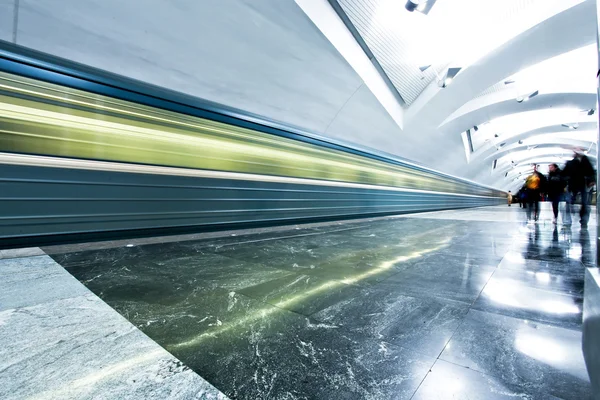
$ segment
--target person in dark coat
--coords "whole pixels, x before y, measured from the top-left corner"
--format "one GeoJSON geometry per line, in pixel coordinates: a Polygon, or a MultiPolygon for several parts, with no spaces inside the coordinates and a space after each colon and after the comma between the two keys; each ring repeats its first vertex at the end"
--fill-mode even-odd
{"type": "Polygon", "coordinates": [[[517,194],[518,200],[519,198],[520,207],[524,208],[525,210],[527,199],[526,201],[527,196],[526,193],[526,189],[525,185],[523,185],[517,194]]]}
{"type": "Polygon", "coordinates": [[[556,224],[558,219],[559,203],[563,196],[565,185],[562,172],[556,163],[549,166],[549,173],[547,179],[547,192],[549,200],[552,202],[552,208],[554,217],[553,220],[553,224],[556,224]]]}
{"type": "Polygon", "coordinates": [[[568,191],[570,195],[570,201],[567,201],[566,214],[570,214],[572,209],[571,205],[575,203],[578,195],[581,196],[580,223],[582,228],[586,228],[589,220],[589,205],[590,197],[588,191],[595,183],[596,172],[592,166],[587,156],[580,151],[576,149],[574,158],[566,163],[563,172],[563,176],[567,183],[568,191]]]}

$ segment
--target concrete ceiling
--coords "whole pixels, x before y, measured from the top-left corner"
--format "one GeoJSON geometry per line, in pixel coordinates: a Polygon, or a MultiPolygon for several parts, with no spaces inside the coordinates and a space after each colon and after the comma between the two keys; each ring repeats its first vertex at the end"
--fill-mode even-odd
{"type": "MultiPolygon", "coordinates": [[[[517,141],[548,142],[541,150],[597,142],[590,136],[574,138],[566,135],[595,130],[597,114],[587,117],[587,110],[596,109],[596,2],[592,0],[437,0],[429,15],[405,11],[404,0],[223,0],[218,2],[183,0],[177,2],[134,0],[64,0],[62,8],[53,7],[50,2],[15,1],[15,18],[4,21],[9,29],[0,29],[0,38],[34,49],[250,112],[270,123],[294,126],[305,134],[410,160],[451,174],[506,189],[510,182],[493,170],[493,161],[524,150],[517,141]],[[462,68],[451,84],[442,89],[437,82],[449,66],[462,68]],[[480,129],[472,137],[476,145],[473,152],[466,151],[463,133],[477,125],[480,129]],[[519,104],[515,99],[538,89],[539,95],[519,104]],[[580,124],[576,130],[561,126],[580,124]],[[423,73],[418,67],[432,65],[423,73]]],[[[538,156],[557,159],[556,153],[538,156]]]]}
{"type": "Polygon", "coordinates": [[[596,0],[438,0],[428,15],[406,11],[402,0],[337,0],[347,18],[377,60],[404,101],[402,134],[405,141],[418,142],[427,147],[425,138],[429,138],[430,165],[470,179],[508,189],[515,185],[514,174],[507,172],[516,168],[509,159],[519,159],[518,163],[563,162],[571,156],[573,147],[581,147],[595,152],[597,140],[597,111],[592,116],[587,113],[597,108],[596,79],[598,52],[596,46],[596,0]],[[447,87],[441,88],[438,81],[449,67],[463,68],[447,87]],[[464,140],[469,129],[474,149],[471,153],[464,140]],[[418,68],[425,65],[432,65],[424,73],[418,68]],[[508,170],[502,166],[508,159],[508,170]]]}

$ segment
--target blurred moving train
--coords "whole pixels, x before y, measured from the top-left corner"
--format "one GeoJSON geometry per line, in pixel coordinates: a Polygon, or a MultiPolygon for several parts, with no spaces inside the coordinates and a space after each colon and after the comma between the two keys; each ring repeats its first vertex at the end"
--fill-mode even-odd
{"type": "Polygon", "coordinates": [[[239,114],[232,116],[173,100],[148,85],[136,86],[132,81],[2,43],[0,54],[0,247],[110,238],[310,221],[502,204],[506,198],[503,192],[443,174],[400,160],[345,147],[281,129],[239,114]]]}

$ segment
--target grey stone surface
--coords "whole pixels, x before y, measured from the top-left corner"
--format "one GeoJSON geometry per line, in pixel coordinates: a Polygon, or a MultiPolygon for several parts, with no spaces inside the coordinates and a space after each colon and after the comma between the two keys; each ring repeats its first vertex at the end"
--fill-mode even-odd
{"type": "Polygon", "coordinates": [[[226,399],[226,397],[145,335],[93,294],[47,255],[0,260],[0,399],[79,399],[83,398],[106,399],[226,399]]]}
{"type": "Polygon", "coordinates": [[[37,247],[31,248],[24,248],[14,249],[0,250],[0,259],[12,258],[23,257],[34,256],[45,255],[44,251],[37,247]]]}
{"type": "Polygon", "coordinates": [[[7,399],[23,399],[27,398],[44,399],[79,399],[83,398],[106,399],[226,399],[223,395],[117,314],[93,294],[79,296],[0,312],[0,398],[7,399]]]}
{"type": "Polygon", "coordinates": [[[480,266],[466,265],[463,263],[453,264],[447,259],[444,263],[429,264],[430,268],[426,271],[425,268],[401,272],[391,277],[382,284],[413,296],[421,296],[441,298],[456,301],[460,301],[469,304],[475,301],[486,284],[494,272],[493,268],[480,266]]]}
{"type": "Polygon", "coordinates": [[[391,218],[302,231],[258,232],[245,235],[149,244],[98,250],[84,250],[52,256],[76,277],[132,323],[224,393],[237,399],[349,398],[410,399],[417,390],[417,398],[459,398],[586,399],[592,393],[581,353],[581,336],[574,312],[567,318],[557,317],[557,310],[571,310],[559,299],[580,299],[582,278],[579,231],[555,233],[552,226],[541,223],[537,228],[507,221],[521,213],[516,209],[493,207],[452,214],[459,219],[391,218]],[[532,248],[550,256],[548,260],[528,259],[532,248]],[[499,302],[498,292],[522,303],[499,302]],[[539,324],[542,320],[558,326],[539,324]]]}
{"type": "Polygon", "coordinates": [[[358,288],[338,281],[325,279],[315,276],[303,274],[294,274],[260,284],[255,286],[245,288],[239,291],[246,296],[266,302],[275,306],[309,316],[331,305],[355,296],[362,296],[362,291],[358,288]]]}
{"type": "Polygon", "coordinates": [[[436,299],[418,298],[402,295],[398,291],[390,290],[390,286],[380,286],[376,288],[364,288],[358,295],[331,306],[313,315],[312,318],[328,324],[339,326],[341,330],[346,331],[350,334],[375,338],[407,348],[414,350],[429,356],[435,357],[439,355],[469,309],[466,304],[441,301],[436,299]]]}
{"type": "Polygon", "coordinates": [[[581,325],[583,297],[579,294],[569,294],[559,290],[553,290],[550,284],[543,287],[544,282],[550,283],[555,276],[545,273],[538,272],[516,279],[494,274],[473,306],[477,310],[496,312],[500,314],[521,318],[573,329],[579,329],[581,325]],[[531,275],[537,280],[531,284],[531,275]]]}
{"type": "Polygon", "coordinates": [[[507,317],[496,314],[471,310],[440,357],[443,360],[494,376],[507,384],[522,386],[537,393],[545,393],[564,399],[586,399],[590,397],[591,391],[581,349],[581,333],[577,331],[544,325],[526,320],[507,317]]]}
{"type": "Polygon", "coordinates": [[[5,310],[34,305],[71,297],[84,295],[90,292],[85,287],[72,280],[71,275],[58,265],[48,256],[35,256],[37,257],[14,258],[0,260],[0,310],[5,310]]]}
{"type": "Polygon", "coordinates": [[[15,0],[0,0],[0,40],[12,41],[13,37],[14,8],[15,0]]]}
{"type": "Polygon", "coordinates": [[[598,333],[600,330],[600,274],[597,268],[591,268],[586,271],[585,286],[584,308],[583,313],[583,350],[588,372],[595,395],[594,399],[600,399],[600,336],[598,333]]]}
{"type": "Polygon", "coordinates": [[[509,384],[493,376],[484,374],[471,369],[446,362],[438,359],[433,367],[411,400],[511,400],[515,399],[530,400],[560,400],[556,397],[545,393],[528,393],[525,388],[509,384]]]}

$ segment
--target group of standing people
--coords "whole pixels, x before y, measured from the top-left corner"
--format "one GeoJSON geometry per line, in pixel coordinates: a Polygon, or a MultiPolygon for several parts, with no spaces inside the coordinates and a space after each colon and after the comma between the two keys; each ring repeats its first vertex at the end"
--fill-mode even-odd
{"type": "Polygon", "coordinates": [[[552,223],[557,224],[559,211],[559,202],[566,201],[565,211],[562,219],[564,225],[571,225],[571,213],[578,196],[581,200],[580,223],[583,228],[587,227],[589,219],[589,207],[591,200],[591,189],[595,183],[595,171],[587,156],[576,150],[574,158],[566,163],[565,167],[561,170],[557,164],[550,164],[548,177],[540,173],[535,164],[533,173],[527,177],[525,184],[518,194],[519,202],[523,202],[527,212],[528,221],[532,222],[539,220],[539,203],[543,195],[547,195],[548,200],[552,202],[552,207],[554,218],[552,223]]]}

